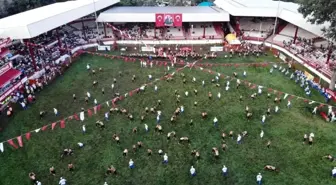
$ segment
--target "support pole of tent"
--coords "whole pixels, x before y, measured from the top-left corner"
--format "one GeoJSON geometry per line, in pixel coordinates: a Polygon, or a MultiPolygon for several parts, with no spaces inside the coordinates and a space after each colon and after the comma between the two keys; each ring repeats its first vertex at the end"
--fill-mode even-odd
{"type": "Polygon", "coordinates": [[[205,38],[205,34],[206,30],[205,25],[203,25],[203,38],[205,38]]]}
{"type": "Polygon", "coordinates": [[[332,53],[332,47],[333,46],[329,45],[328,51],[326,64],[329,64],[332,53]]]}
{"type": "Polygon", "coordinates": [[[97,16],[96,7],[95,0],[93,0],[93,4],[94,10],[95,20],[97,32],[97,38],[96,38],[98,42],[99,38],[99,34],[100,36],[99,29],[99,28],[97,20],[97,16]]]}
{"type": "Polygon", "coordinates": [[[29,53],[30,53],[30,57],[31,57],[35,72],[37,71],[37,67],[35,58],[33,50],[33,48],[32,44],[28,41],[29,42],[25,42],[27,47],[28,47],[29,53]]]}
{"type": "Polygon", "coordinates": [[[237,36],[240,36],[240,18],[238,17],[236,17],[236,25],[235,23],[236,28],[237,36]]]}
{"type": "Polygon", "coordinates": [[[104,31],[105,39],[107,37],[106,28],[106,23],[103,23],[104,27],[104,31]]]}
{"type": "Polygon", "coordinates": [[[65,41],[65,49],[67,54],[69,55],[70,63],[72,63],[72,53],[71,49],[69,49],[65,41]]]}
{"type": "Polygon", "coordinates": [[[296,28],[293,42],[295,44],[297,39],[298,27],[297,25],[296,28]]]}
{"type": "Polygon", "coordinates": [[[154,38],[156,38],[156,26],[154,26],[154,38]]]}
{"type": "Polygon", "coordinates": [[[83,20],[81,21],[82,25],[82,31],[85,39],[87,39],[85,31],[84,21],[83,20]]]}
{"type": "Polygon", "coordinates": [[[275,35],[276,30],[278,22],[278,17],[280,4],[280,0],[278,0],[277,11],[275,19],[274,27],[273,31],[273,35],[275,35]]]}
{"type": "Polygon", "coordinates": [[[59,48],[62,48],[62,45],[60,37],[58,28],[56,28],[56,32],[58,43],[59,48]]]}

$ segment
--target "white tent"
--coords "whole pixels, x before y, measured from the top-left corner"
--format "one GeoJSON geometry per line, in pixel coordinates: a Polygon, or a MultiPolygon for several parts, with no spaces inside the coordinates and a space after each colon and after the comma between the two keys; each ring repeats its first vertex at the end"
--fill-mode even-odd
{"type": "Polygon", "coordinates": [[[311,24],[308,20],[304,18],[302,14],[298,12],[299,5],[294,3],[278,1],[266,0],[216,0],[215,3],[217,6],[225,10],[234,16],[249,17],[277,17],[297,26],[314,34],[318,36],[324,37],[322,30],[323,27],[327,27],[331,24],[325,23],[327,24],[319,25],[311,24]]]}
{"type": "Polygon", "coordinates": [[[100,10],[115,4],[121,0],[77,0],[75,1],[68,1],[64,2],[56,3],[31,10],[0,19],[0,28],[3,32],[0,34],[0,38],[5,38],[9,37],[12,39],[27,39],[32,38],[51,30],[83,17],[100,10]]]}

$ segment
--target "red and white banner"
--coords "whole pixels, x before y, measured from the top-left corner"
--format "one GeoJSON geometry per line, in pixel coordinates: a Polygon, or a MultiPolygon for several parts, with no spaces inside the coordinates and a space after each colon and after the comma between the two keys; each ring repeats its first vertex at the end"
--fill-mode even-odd
{"type": "Polygon", "coordinates": [[[155,14],[155,19],[156,27],[161,27],[165,26],[164,23],[164,14],[155,14]]]}
{"type": "Polygon", "coordinates": [[[182,14],[174,14],[174,26],[178,27],[182,27],[182,14]]]}
{"type": "Polygon", "coordinates": [[[181,27],[182,25],[182,14],[164,14],[160,13],[162,14],[155,14],[155,19],[156,27],[171,26],[181,27]]]}

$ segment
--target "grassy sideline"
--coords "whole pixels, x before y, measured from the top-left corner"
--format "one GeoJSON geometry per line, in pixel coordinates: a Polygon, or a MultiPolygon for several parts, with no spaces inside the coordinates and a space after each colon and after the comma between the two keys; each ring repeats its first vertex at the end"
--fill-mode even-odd
{"type": "MultiPolygon", "coordinates": [[[[33,133],[30,141],[24,141],[25,146],[15,151],[6,145],[4,154],[0,154],[0,184],[22,185],[31,183],[27,174],[33,170],[43,185],[56,184],[61,176],[66,178],[71,185],[101,185],[106,181],[110,184],[226,184],[248,185],[255,184],[255,176],[262,171],[264,184],[280,185],[287,184],[323,185],[336,183],[330,176],[331,170],[336,163],[322,160],[321,156],[328,154],[335,154],[335,125],[325,122],[318,116],[311,115],[311,106],[301,100],[293,99],[291,109],[286,108],[286,100],[280,104],[280,113],[269,116],[264,126],[261,125],[261,115],[265,113],[269,105],[274,110],[273,96],[268,100],[265,93],[254,101],[248,97],[257,90],[243,86],[236,91],[235,80],[231,81],[230,91],[225,91],[226,80],[220,79],[221,88],[216,87],[209,82],[214,76],[196,69],[185,69],[181,71],[186,75],[187,83],[183,85],[181,76],[178,72],[172,82],[160,81],[155,83],[159,89],[156,94],[150,85],[145,93],[132,96],[118,103],[118,107],[126,108],[136,118],[132,122],[123,115],[113,114],[109,122],[104,121],[107,129],[101,130],[94,126],[95,120],[103,120],[104,113],[109,109],[104,105],[99,113],[81,123],[74,121],[67,121],[65,130],[60,128],[33,133]],[[220,148],[222,143],[221,132],[229,133],[230,129],[236,134],[246,130],[249,134],[243,141],[243,145],[237,145],[236,140],[224,139],[228,146],[228,151],[224,152],[220,149],[220,157],[216,161],[211,152],[212,147],[220,148]],[[145,107],[152,107],[159,99],[163,101],[159,109],[163,112],[161,123],[165,134],[159,135],[154,132],[156,115],[149,114],[142,124],[139,118],[143,113],[145,107]],[[191,145],[181,145],[175,140],[167,142],[166,133],[175,130],[178,138],[187,135],[191,140],[191,145]],[[132,147],[138,141],[143,141],[144,147],[135,153],[131,152],[126,158],[122,156],[123,149],[132,147]],[[311,147],[302,144],[303,133],[315,132],[315,144],[311,147]],[[185,112],[179,116],[176,123],[171,124],[169,120],[175,109],[184,104],[185,112]],[[104,176],[106,168],[111,163],[117,168],[119,175],[104,176]],[[65,148],[75,148],[75,155],[61,159],[60,152],[65,148]],[[163,165],[161,156],[155,154],[160,148],[169,155],[169,165],[163,165]],[[280,173],[265,172],[262,167],[268,164],[279,167],[280,173]],[[245,105],[249,105],[254,114],[252,121],[248,122],[245,117],[245,105]],[[201,160],[197,162],[189,153],[193,148],[201,152],[201,160]],[[226,179],[221,174],[221,169],[224,164],[229,168],[229,175],[226,179]],[[195,166],[198,175],[191,179],[189,172],[191,164],[195,166]],[[111,138],[114,133],[120,134],[121,144],[117,145],[111,138]],[[67,165],[70,161],[76,166],[73,173],[67,171],[67,165]],[[177,105],[174,93],[177,89],[181,95],[181,102],[177,105]],[[56,167],[56,177],[50,176],[48,170],[50,166],[56,167]],[[135,169],[130,170],[127,163],[131,157],[135,162],[135,169]],[[204,121],[200,117],[201,111],[207,111],[209,116],[204,121]],[[219,127],[213,127],[212,120],[216,116],[219,120],[219,127]],[[150,132],[145,134],[143,123],[149,124],[150,132]],[[147,148],[152,149],[155,155],[148,157],[146,152],[147,148]],[[81,150],[77,146],[77,142],[83,142],[86,146],[81,150]],[[271,149],[267,149],[265,145],[268,140],[272,141],[271,149]],[[82,124],[86,125],[88,133],[82,134],[82,124]],[[263,129],[265,133],[264,139],[259,139],[259,133],[263,129]],[[131,133],[133,127],[138,127],[138,134],[131,133]],[[208,99],[208,91],[214,95],[213,100],[208,99]],[[239,103],[238,96],[244,95],[244,101],[239,103]],[[201,86],[201,80],[206,80],[206,87],[201,86]],[[198,95],[194,96],[193,89],[198,89],[198,95]],[[196,83],[191,82],[192,77],[198,78],[196,83]],[[219,91],[222,96],[220,100],[216,96],[219,91]],[[198,107],[193,106],[194,101],[198,101],[198,107]],[[189,97],[184,96],[185,91],[189,92],[189,97]],[[195,124],[188,125],[191,118],[195,124]]],[[[38,94],[37,102],[26,111],[17,110],[13,118],[0,117],[1,127],[5,128],[0,136],[0,140],[11,138],[73,114],[80,111],[81,107],[88,108],[93,107],[93,100],[87,105],[83,102],[87,90],[101,103],[111,99],[115,92],[125,93],[149,81],[147,76],[151,74],[156,78],[163,76],[166,69],[159,67],[140,69],[138,64],[112,60],[96,56],[84,55],[61,77],[38,94]],[[95,76],[88,75],[85,67],[88,62],[96,69],[101,67],[105,70],[95,76]],[[40,121],[38,114],[40,110],[48,110],[47,116],[40,121]],[[61,116],[55,117],[51,111],[54,106],[59,110],[61,116]],[[111,89],[113,78],[117,78],[116,90],[111,89]],[[92,87],[92,80],[96,80],[100,83],[96,89],[92,87]],[[72,93],[77,95],[78,102],[72,103],[72,93]],[[131,83],[132,74],[137,76],[136,82],[131,83]],[[105,96],[100,92],[104,86],[105,96]],[[123,71],[120,78],[118,72],[123,71]]],[[[269,68],[239,67],[213,67],[212,70],[228,75],[236,72],[241,75],[244,69],[248,74],[246,80],[268,87],[305,97],[303,90],[277,70],[270,76],[269,68]]],[[[218,59],[210,62],[234,62],[276,61],[271,57],[256,58],[250,57],[245,59],[218,59]]],[[[312,100],[323,101],[317,92],[313,92],[312,100]]]]}

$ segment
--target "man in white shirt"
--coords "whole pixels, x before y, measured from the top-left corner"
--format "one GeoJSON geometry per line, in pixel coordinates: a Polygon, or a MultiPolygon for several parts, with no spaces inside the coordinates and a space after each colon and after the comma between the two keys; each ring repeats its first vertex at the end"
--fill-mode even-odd
{"type": "Polygon", "coordinates": [[[163,157],[164,161],[163,159],[163,164],[168,164],[168,155],[165,153],[163,157]]]}
{"type": "Polygon", "coordinates": [[[259,185],[263,184],[262,183],[262,176],[260,172],[256,177],[256,180],[258,184],[259,185]]]}
{"type": "Polygon", "coordinates": [[[79,141],[78,145],[80,148],[84,147],[84,144],[80,142],[79,141]]]}
{"type": "Polygon", "coordinates": [[[222,169],[222,172],[223,176],[227,176],[228,174],[228,170],[226,166],[224,165],[222,169]]]}
{"type": "Polygon", "coordinates": [[[190,172],[190,173],[193,177],[196,176],[196,169],[192,166],[191,165],[190,172]]]}
{"type": "Polygon", "coordinates": [[[145,131],[148,132],[149,130],[148,125],[146,124],[144,124],[145,128],[145,131]]]}
{"type": "Polygon", "coordinates": [[[109,114],[110,113],[106,112],[104,118],[105,116],[105,120],[108,121],[109,121],[109,114]]]}
{"type": "Polygon", "coordinates": [[[54,109],[53,107],[55,116],[57,116],[58,115],[58,111],[55,107],[54,109]]]}
{"type": "Polygon", "coordinates": [[[262,139],[264,135],[264,131],[262,130],[261,129],[260,138],[262,139]]]}
{"type": "Polygon", "coordinates": [[[84,125],[83,124],[82,129],[83,134],[87,133],[86,132],[86,126],[84,125]]]}
{"type": "Polygon", "coordinates": [[[134,168],[134,162],[131,158],[129,162],[129,168],[132,169],[134,168]]]}
{"type": "Polygon", "coordinates": [[[20,104],[24,110],[26,110],[26,106],[25,102],[20,102],[20,104]]]}
{"type": "Polygon", "coordinates": [[[287,106],[287,108],[290,108],[291,106],[291,101],[288,101],[287,106]]]}
{"type": "Polygon", "coordinates": [[[317,106],[315,107],[314,108],[312,112],[312,114],[316,114],[317,112],[318,107],[317,106]]]}
{"type": "Polygon", "coordinates": [[[59,185],[66,185],[66,179],[65,179],[62,177],[60,177],[59,185]]]}
{"type": "Polygon", "coordinates": [[[332,177],[335,178],[336,178],[336,167],[334,167],[334,169],[332,171],[332,177]]]}
{"type": "Polygon", "coordinates": [[[215,117],[213,120],[214,126],[217,127],[218,121],[219,120],[215,117]]]}
{"type": "Polygon", "coordinates": [[[238,134],[237,139],[237,144],[241,144],[241,140],[242,138],[240,134],[238,134]]]}
{"type": "Polygon", "coordinates": [[[262,115],[262,121],[261,119],[262,123],[263,124],[264,124],[266,119],[266,116],[264,115],[262,115]]]}
{"type": "Polygon", "coordinates": [[[277,106],[275,106],[275,112],[276,114],[279,110],[279,107],[277,106]]]}

